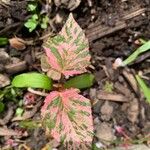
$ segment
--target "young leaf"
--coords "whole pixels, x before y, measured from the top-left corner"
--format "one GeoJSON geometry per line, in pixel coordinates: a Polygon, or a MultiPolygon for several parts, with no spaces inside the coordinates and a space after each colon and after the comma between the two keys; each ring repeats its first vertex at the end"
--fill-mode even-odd
{"type": "Polygon", "coordinates": [[[84,144],[91,144],[93,136],[93,124],[91,112],[91,107],[90,100],[78,94],[78,90],[76,89],[69,89],[61,92],[55,91],[51,92],[46,98],[44,102],[44,105],[41,110],[41,114],[43,119],[43,124],[46,129],[47,133],[48,134],[53,137],[56,141],[60,142],[64,142],[64,145],[67,145],[75,150],[77,150],[77,146],[84,144]],[[70,146],[69,143],[73,143],[70,146]]]}
{"type": "Polygon", "coordinates": [[[32,12],[36,10],[37,6],[37,3],[31,3],[29,4],[28,5],[27,10],[32,12]]]}
{"type": "Polygon", "coordinates": [[[58,35],[52,38],[48,38],[48,40],[43,44],[50,67],[49,68],[48,75],[55,80],[59,80],[62,74],[65,76],[71,76],[76,74],[80,74],[86,72],[86,67],[89,66],[90,62],[89,46],[88,41],[83,31],[74,19],[72,14],[70,14],[69,17],[61,31],[58,35]]]}
{"type": "Polygon", "coordinates": [[[33,14],[35,15],[31,15],[33,16],[26,21],[28,22],[25,22],[24,26],[28,28],[29,30],[29,32],[31,32],[37,27],[38,23],[38,15],[37,14],[33,14]]]}
{"type": "Polygon", "coordinates": [[[140,54],[145,52],[149,50],[150,48],[150,41],[149,41],[145,43],[134,52],[126,59],[122,62],[123,64],[123,66],[125,66],[133,62],[140,54]]]}
{"type": "Polygon", "coordinates": [[[4,46],[4,45],[8,44],[8,40],[9,39],[0,37],[0,46],[4,46]]]}
{"type": "Polygon", "coordinates": [[[12,84],[15,87],[23,88],[24,87],[39,88],[50,90],[52,89],[52,80],[47,76],[43,74],[37,73],[25,73],[18,75],[13,79],[12,84]]]}
{"type": "Polygon", "coordinates": [[[75,88],[82,89],[87,88],[92,86],[94,82],[94,75],[90,74],[84,74],[74,77],[71,79],[65,82],[64,86],[65,88],[69,88],[74,87],[75,88]]]}
{"type": "Polygon", "coordinates": [[[150,103],[150,88],[148,87],[147,86],[144,81],[145,80],[141,80],[143,79],[138,75],[136,75],[136,79],[141,89],[144,94],[144,95],[149,103],[150,103]]]}
{"type": "Polygon", "coordinates": [[[40,23],[42,29],[46,29],[48,25],[49,20],[48,16],[44,16],[42,19],[41,25],[40,23]]]}
{"type": "Polygon", "coordinates": [[[4,111],[5,106],[1,101],[0,104],[0,113],[4,111]]]}
{"type": "Polygon", "coordinates": [[[16,116],[20,116],[21,117],[24,111],[23,109],[19,107],[19,108],[16,109],[16,116]]]}

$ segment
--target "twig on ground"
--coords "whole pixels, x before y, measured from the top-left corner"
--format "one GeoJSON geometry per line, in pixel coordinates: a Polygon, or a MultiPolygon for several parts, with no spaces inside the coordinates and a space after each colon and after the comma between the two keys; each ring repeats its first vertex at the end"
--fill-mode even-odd
{"type": "Polygon", "coordinates": [[[48,95],[49,94],[44,92],[33,90],[35,89],[29,88],[28,87],[28,91],[32,93],[40,96],[44,96],[44,97],[48,95]]]}

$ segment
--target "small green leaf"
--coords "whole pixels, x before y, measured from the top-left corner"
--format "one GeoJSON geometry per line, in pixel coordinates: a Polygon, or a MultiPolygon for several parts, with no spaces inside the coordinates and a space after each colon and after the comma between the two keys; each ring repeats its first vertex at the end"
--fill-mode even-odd
{"type": "Polygon", "coordinates": [[[50,90],[52,89],[52,80],[47,76],[43,74],[37,73],[23,73],[25,74],[18,75],[13,79],[12,84],[15,87],[21,88],[25,87],[38,88],[50,90]]]}
{"type": "Polygon", "coordinates": [[[74,87],[75,88],[82,89],[87,88],[92,86],[94,82],[94,75],[90,74],[84,74],[74,77],[71,79],[67,81],[66,82],[64,85],[65,88],[69,88],[74,87]]]}
{"type": "Polygon", "coordinates": [[[33,16],[31,17],[33,20],[37,20],[38,19],[38,15],[37,14],[33,14],[35,15],[31,15],[33,16]]]}
{"type": "Polygon", "coordinates": [[[114,83],[107,81],[106,81],[103,89],[105,91],[111,93],[113,92],[113,87],[114,89],[113,84],[114,83]]]}
{"type": "Polygon", "coordinates": [[[134,60],[135,62],[135,60],[140,54],[145,52],[149,50],[150,48],[150,41],[148,41],[145,43],[131,54],[128,58],[123,61],[123,65],[125,66],[133,62],[134,60]]]}
{"type": "Polygon", "coordinates": [[[25,121],[21,121],[19,124],[19,125],[21,128],[30,129],[35,129],[39,127],[40,125],[37,121],[29,120],[23,120],[25,121]]]}
{"type": "Polygon", "coordinates": [[[5,106],[1,101],[0,104],[0,113],[4,111],[5,106]]]}
{"type": "Polygon", "coordinates": [[[48,16],[46,16],[42,18],[41,28],[44,29],[46,29],[48,24],[49,20],[48,16]]]}
{"type": "Polygon", "coordinates": [[[144,94],[144,95],[149,103],[150,103],[150,88],[148,87],[147,86],[144,81],[145,80],[141,80],[143,79],[138,75],[135,76],[138,83],[141,89],[144,94]]]}
{"type": "Polygon", "coordinates": [[[8,40],[9,39],[0,37],[0,46],[4,46],[4,45],[8,44],[8,40]]]}
{"type": "Polygon", "coordinates": [[[35,15],[31,15],[33,16],[26,21],[28,22],[25,22],[24,26],[28,28],[29,30],[29,32],[31,32],[37,27],[38,23],[38,15],[37,14],[33,14],[35,15]]]}
{"type": "Polygon", "coordinates": [[[22,116],[22,115],[24,111],[22,108],[17,108],[16,111],[16,115],[18,116],[22,116]]]}
{"type": "Polygon", "coordinates": [[[36,10],[37,6],[37,4],[35,3],[30,3],[32,4],[28,4],[27,10],[29,11],[33,11],[36,10]]]}

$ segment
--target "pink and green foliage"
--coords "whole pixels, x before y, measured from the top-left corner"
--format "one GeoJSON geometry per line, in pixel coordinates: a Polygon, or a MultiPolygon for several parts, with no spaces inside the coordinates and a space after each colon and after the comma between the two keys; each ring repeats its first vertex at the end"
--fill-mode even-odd
{"type": "Polygon", "coordinates": [[[42,108],[41,112],[43,120],[43,124],[46,128],[47,133],[51,135],[56,141],[60,142],[64,142],[64,145],[67,145],[73,149],[77,150],[77,146],[78,147],[83,144],[85,145],[89,145],[92,143],[93,133],[93,124],[91,112],[91,107],[90,100],[78,94],[79,90],[77,89],[69,89],[61,92],[55,91],[52,92],[46,97],[44,105],[42,108]],[[72,145],[69,144],[71,141],[72,145]]]}
{"type": "Polygon", "coordinates": [[[83,73],[87,71],[85,68],[89,66],[90,62],[89,46],[88,41],[83,31],[74,19],[72,14],[70,14],[69,17],[66,22],[62,29],[58,35],[52,38],[48,38],[48,40],[43,44],[46,54],[41,60],[41,64],[43,71],[47,71],[48,76],[55,80],[59,80],[61,77],[61,75],[68,76],[70,76],[83,73]]]}
{"type": "MultiPolygon", "coordinates": [[[[44,106],[42,108],[41,113],[44,127],[46,128],[46,133],[59,142],[63,142],[67,150],[73,150],[84,149],[88,148],[85,145],[91,146],[92,141],[93,137],[93,123],[91,111],[91,107],[90,100],[78,94],[80,90],[73,88],[66,89],[59,91],[54,91],[49,94],[46,98],[44,102],[44,106]]],[[[90,63],[90,58],[88,41],[79,25],[75,21],[72,14],[70,14],[68,19],[61,31],[58,35],[52,38],[48,38],[48,40],[43,44],[46,54],[41,59],[41,66],[43,71],[47,72],[48,76],[55,80],[61,80],[62,75],[66,77],[87,72],[86,67],[88,67],[90,63]]]]}

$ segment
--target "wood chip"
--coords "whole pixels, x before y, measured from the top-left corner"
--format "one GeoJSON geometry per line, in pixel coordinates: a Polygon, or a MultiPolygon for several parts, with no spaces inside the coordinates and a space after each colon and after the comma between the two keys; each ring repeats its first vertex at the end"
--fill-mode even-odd
{"type": "Polygon", "coordinates": [[[9,64],[5,66],[5,68],[6,72],[10,74],[14,74],[25,70],[27,67],[26,62],[24,61],[19,62],[14,64],[9,64]]]}
{"type": "Polygon", "coordinates": [[[8,106],[10,106],[6,114],[6,116],[2,119],[0,119],[0,125],[4,125],[8,123],[12,117],[14,113],[13,107],[10,105],[13,103],[9,103],[11,104],[8,106]]]}
{"type": "Polygon", "coordinates": [[[138,87],[137,82],[134,76],[128,69],[124,69],[122,73],[125,78],[128,82],[129,84],[136,94],[138,94],[139,90],[138,87]]]}
{"type": "Polygon", "coordinates": [[[11,129],[0,127],[0,136],[18,136],[21,135],[17,132],[11,129]]]}
{"type": "Polygon", "coordinates": [[[113,33],[122,29],[124,29],[130,26],[130,24],[127,24],[127,21],[134,18],[135,17],[140,15],[146,11],[146,9],[144,8],[134,8],[134,10],[132,10],[129,12],[127,13],[129,14],[124,14],[119,18],[121,19],[116,20],[116,23],[114,27],[104,26],[99,22],[92,24],[94,25],[89,26],[89,27],[86,32],[86,34],[90,42],[91,42],[97,39],[105,36],[109,34],[113,33]]]}
{"type": "Polygon", "coordinates": [[[12,47],[18,50],[24,50],[26,48],[25,41],[22,39],[15,37],[10,39],[9,38],[9,42],[11,46],[12,47]]]}
{"type": "Polygon", "coordinates": [[[97,98],[100,100],[107,100],[121,102],[127,102],[128,100],[126,97],[120,94],[113,94],[115,93],[111,94],[113,93],[109,93],[102,91],[98,91],[97,94],[97,98]]]}
{"type": "Polygon", "coordinates": [[[10,80],[6,75],[0,74],[0,88],[4,87],[10,84],[10,80]]]}

